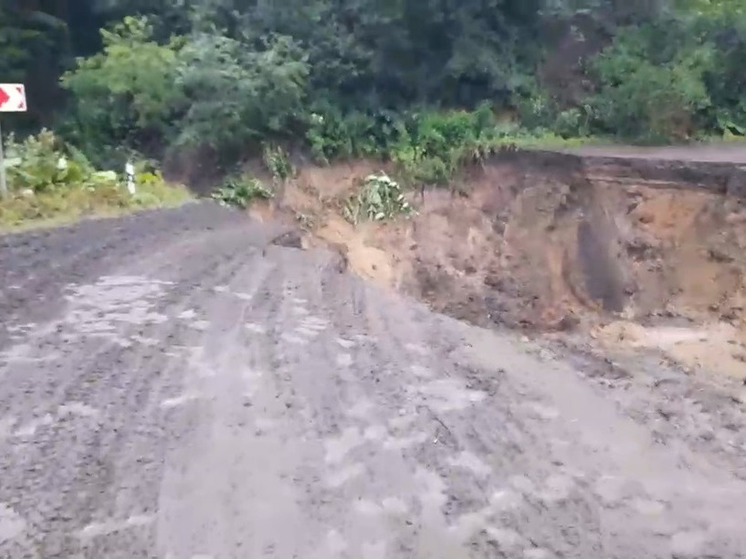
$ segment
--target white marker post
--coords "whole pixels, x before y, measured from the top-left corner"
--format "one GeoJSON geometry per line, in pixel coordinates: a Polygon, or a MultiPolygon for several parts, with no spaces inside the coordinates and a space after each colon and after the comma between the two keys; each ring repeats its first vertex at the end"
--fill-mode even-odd
{"type": "MultiPolygon", "coordinates": [[[[0,83],[0,112],[25,112],[27,109],[25,90],[24,84],[6,84],[0,83]]],[[[0,127],[0,198],[4,198],[8,191],[4,155],[3,146],[2,131],[0,127]]]]}
{"type": "Polygon", "coordinates": [[[135,168],[131,161],[128,161],[125,166],[125,172],[127,179],[127,188],[130,194],[130,195],[134,196],[136,194],[135,175],[135,168]]]}

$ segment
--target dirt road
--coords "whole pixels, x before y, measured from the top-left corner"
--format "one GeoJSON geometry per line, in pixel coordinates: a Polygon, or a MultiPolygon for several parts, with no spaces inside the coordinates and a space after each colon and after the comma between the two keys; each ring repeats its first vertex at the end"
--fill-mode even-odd
{"type": "MultiPolygon", "coordinates": [[[[696,426],[682,419],[661,438],[657,420],[635,418],[624,402],[651,390],[629,383],[623,397],[590,381],[569,362],[511,334],[482,330],[439,315],[340,272],[335,255],[267,245],[277,231],[211,205],[194,205],[178,210],[89,223],[57,231],[0,237],[0,558],[323,559],[600,558],[746,557],[746,480],[741,423],[711,436],[732,453],[696,444],[696,426]]],[[[665,403],[674,412],[697,397],[691,394],[665,403]]]]}
{"type": "Polygon", "coordinates": [[[586,146],[569,150],[568,152],[586,156],[592,156],[633,159],[653,159],[673,161],[681,161],[707,163],[723,163],[746,164],[746,145],[740,142],[731,144],[695,144],[687,146],[645,147],[621,146],[586,146]]]}

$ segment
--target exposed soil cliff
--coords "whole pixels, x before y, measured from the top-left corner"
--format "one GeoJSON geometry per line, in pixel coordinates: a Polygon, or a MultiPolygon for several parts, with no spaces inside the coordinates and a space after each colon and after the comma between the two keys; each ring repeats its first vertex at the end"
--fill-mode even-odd
{"type": "Polygon", "coordinates": [[[343,201],[376,166],[368,162],[325,168],[306,168],[287,186],[279,206],[309,232],[306,244],[324,243],[339,250],[347,264],[359,274],[423,300],[436,310],[482,325],[496,324],[536,332],[587,332],[598,342],[634,349],[654,347],[692,367],[699,366],[746,378],[746,352],[743,311],[746,304],[746,208],[743,197],[746,173],[738,164],[712,161],[681,163],[670,157],[609,157],[605,154],[518,153],[505,155],[463,175],[450,191],[430,191],[412,196],[418,211],[416,217],[382,225],[370,224],[354,228],[339,216],[343,201]]]}

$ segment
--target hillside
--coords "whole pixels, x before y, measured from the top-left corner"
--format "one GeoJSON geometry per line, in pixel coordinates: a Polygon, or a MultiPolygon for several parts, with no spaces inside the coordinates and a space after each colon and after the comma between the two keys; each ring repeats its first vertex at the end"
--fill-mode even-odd
{"type": "Polygon", "coordinates": [[[586,142],[592,139],[644,142],[678,142],[707,137],[741,137],[746,130],[746,76],[740,63],[746,50],[746,17],[740,2],[732,0],[654,0],[630,3],[613,0],[471,0],[454,5],[371,0],[255,2],[236,0],[87,1],[72,3],[18,3],[7,0],[0,8],[0,74],[3,80],[26,83],[30,98],[28,115],[7,115],[6,127],[25,134],[46,126],[81,150],[97,165],[118,166],[134,153],[163,161],[200,154],[225,170],[275,144],[304,151],[319,162],[362,156],[417,162],[428,171],[414,181],[446,180],[456,154],[444,154],[444,141],[451,150],[473,149],[471,134],[439,119],[457,111],[478,112],[481,134],[537,143],[586,142]]]}

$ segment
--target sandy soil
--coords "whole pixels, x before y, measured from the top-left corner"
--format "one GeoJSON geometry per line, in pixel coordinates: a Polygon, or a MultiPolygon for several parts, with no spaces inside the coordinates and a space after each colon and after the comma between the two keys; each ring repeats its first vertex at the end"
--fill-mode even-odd
{"type": "Polygon", "coordinates": [[[655,350],[688,368],[746,379],[744,306],[746,302],[746,207],[741,199],[694,186],[667,188],[660,181],[601,176],[597,165],[588,170],[570,165],[560,168],[511,160],[493,162],[462,177],[452,191],[429,191],[413,199],[419,215],[406,221],[353,228],[340,217],[337,208],[373,168],[370,164],[303,171],[296,181],[288,185],[284,209],[296,214],[308,232],[307,245],[325,245],[341,251],[357,274],[427,302],[435,310],[482,326],[501,325],[537,332],[581,330],[589,334],[587,343],[633,350],[655,350]]]}

